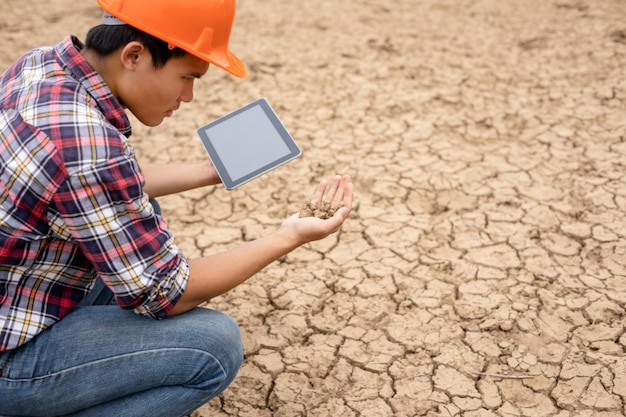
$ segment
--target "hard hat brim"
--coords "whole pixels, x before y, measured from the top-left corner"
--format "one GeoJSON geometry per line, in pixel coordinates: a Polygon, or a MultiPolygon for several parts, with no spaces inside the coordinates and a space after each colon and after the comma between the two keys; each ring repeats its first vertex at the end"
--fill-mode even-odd
{"type": "Polygon", "coordinates": [[[202,54],[189,50],[183,46],[175,45],[189,53],[194,56],[204,61],[216,66],[221,69],[239,78],[245,78],[247,75],[247,69],[243,63],[236,55],[229,51],[227,59],[220,59],[203,54],[202,54]]]}
{"type": "MultiPolygon", "coordinates": [[[[137,16],[146,17],[145,10],[141,9],[138,4],[124,4],[120,1],[106,0],[97,0],[101,8],[106,12],[131,26],[155,37],[167,43],[171,46],[179,48],[204,61],[214,65],[235,76],[241,78],[247,77],[247,70],[242,61],[229,49],[228,44],[234,11],[234,0],[230,4],[220,3],[226,16],[225,21],[232,20],[223,27],[218,26],[215,32],[211,26],[205,27],[200,32],[196,32],[191,36],[182,36],[178,39],[165,32],[155,24],[151,26],[137,19],[137,16]],[[219,48],[213,45],[215,34],[221,41],[219,48]],[[120,11],[123,5],[128,6],[133,13],[120,11]]],[[[174,8],[173,11],[182,13],[179,8],[174,8]]],[[[173,21],[181,21],[181,20],[173,17],[173,21]]],[[[160,11],[168,16],[167,11],[160,11]]]]}

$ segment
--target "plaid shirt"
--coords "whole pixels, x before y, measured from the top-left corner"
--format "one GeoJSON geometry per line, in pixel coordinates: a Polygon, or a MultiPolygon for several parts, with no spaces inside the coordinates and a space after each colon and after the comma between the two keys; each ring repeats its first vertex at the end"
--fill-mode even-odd
{"type": "Polygon", "coordinates": [[[174,305],[184,290],[188,276],[188,263],[178,250],[162,219],[156,215],[143,190],[143,179],[132,148],[126,140],[131,131],[128,118],[102,78],[79,54],[82,43],[69,35],[54,47],[33,50],[21,58],[1,76],[0,87],[0,351],[10,350],[22,345],[69,313],[93,287],[97,276],[101,277],[113,292],[119,306],[153,318],[162,318],[174,305]]]}

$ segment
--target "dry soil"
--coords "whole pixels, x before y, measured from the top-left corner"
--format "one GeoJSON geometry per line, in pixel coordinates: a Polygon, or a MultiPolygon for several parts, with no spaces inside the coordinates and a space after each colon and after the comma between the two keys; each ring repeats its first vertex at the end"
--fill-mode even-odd
{"type": "MultiPolygon", "coordinates": [[[[626,393],[626,173],[625,109],[626,91],[626,3],[622,0],[240,0],[231,46],[249,68],[250,77],[240,81],[214,68],[197,86],[195,100],[157,129],[136,125],[133,143],[140,158],[156,161],[193,161],[206,157],[194,129],[261,96],[268,99],[303,149],[303,157],[230,193],[219,186],[161,199],[166,219],[188,257],[213,253],[268,233],[306,202],[320,179],[347,172],[354,177],[357,206],[339,235],[298,249],[211,305],[232,315],[241,325],[246,353],[245,365],[229,390],[194,413],[194,417],[389,416],[507,416],[612,417],[625,415],[626,393]]],[[[101,19],[95,0],[3,0],[0,4],[0,65],[3,69],[27,48],[54,43],[69,32],[82,36],[101,19]]]]}

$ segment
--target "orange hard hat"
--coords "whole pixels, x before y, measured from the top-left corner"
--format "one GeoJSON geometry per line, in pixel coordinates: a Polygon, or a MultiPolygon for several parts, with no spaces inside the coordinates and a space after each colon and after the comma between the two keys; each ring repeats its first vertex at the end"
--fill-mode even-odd
{"type": "Polygon", "coordinates": [[[172,48],[177,47],[238,77],[242,78],[246,76],[246,69],[244,65],[230,50],[228,45],[235,12],[235,0],[96,0],[103,10],[118,19],[134,27],[168,43],[172,48]]]}

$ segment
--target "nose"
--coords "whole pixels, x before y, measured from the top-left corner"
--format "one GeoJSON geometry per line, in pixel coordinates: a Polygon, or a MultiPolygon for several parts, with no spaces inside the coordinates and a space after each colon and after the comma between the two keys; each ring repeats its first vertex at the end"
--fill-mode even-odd
{"type": "Polygon", "coordinates": [[[194,81],[196,80],[191,79],[193,80],[188,80],[184,85],[179,98],[179,101],[188,103],[192,101],[194,97],[193,89],[194,87],[194,81]]]}

